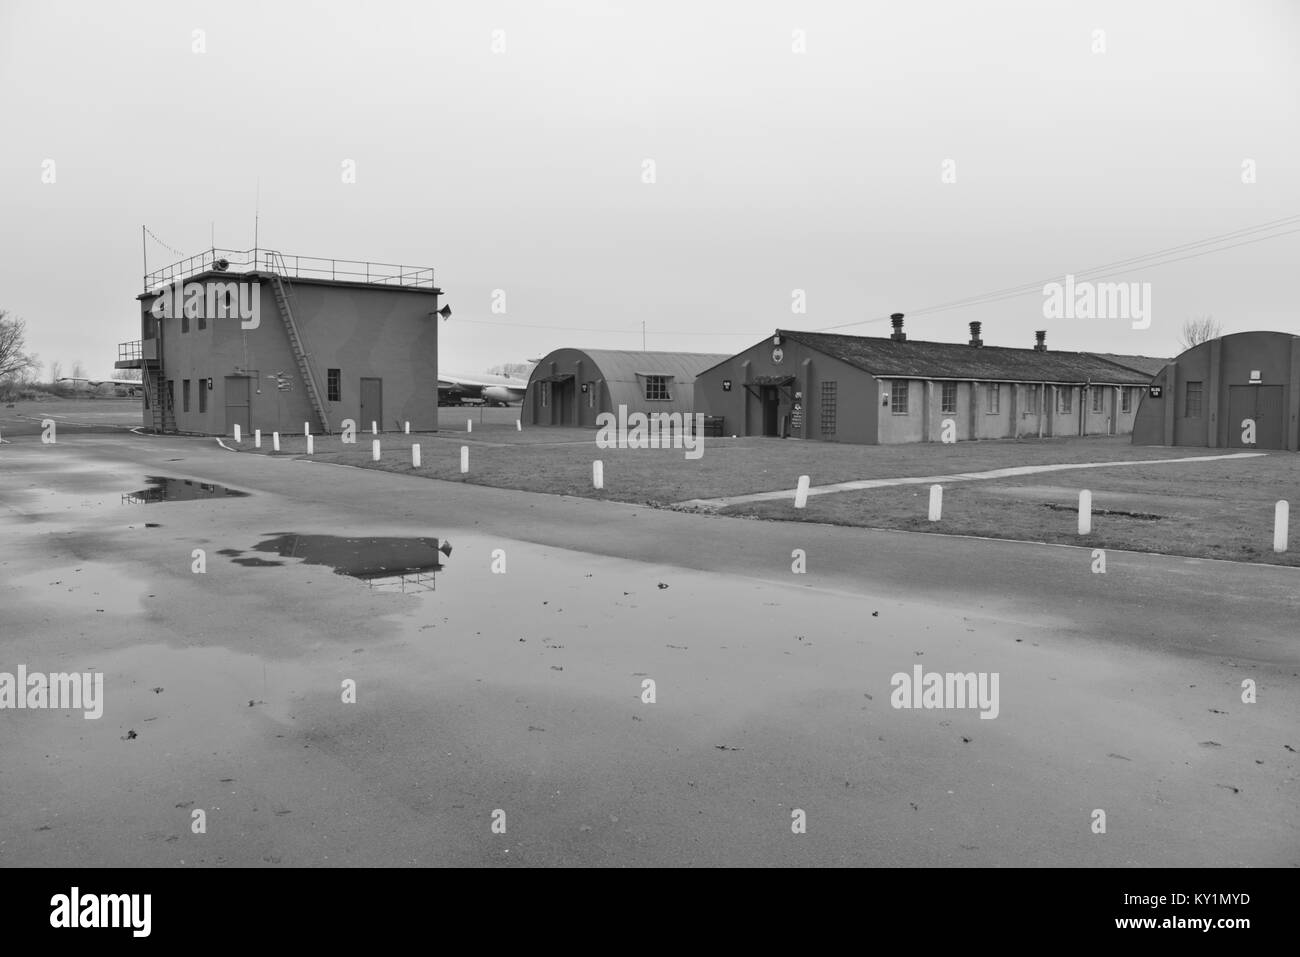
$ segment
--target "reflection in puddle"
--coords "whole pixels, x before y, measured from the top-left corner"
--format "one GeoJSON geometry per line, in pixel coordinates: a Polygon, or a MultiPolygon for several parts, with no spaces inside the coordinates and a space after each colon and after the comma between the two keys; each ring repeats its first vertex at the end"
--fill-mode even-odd
{"type": "MultiPolygon", "coordinates": [[[[407,593],[435,590],[434,573],[442,567],[441,556],[451,556],[452,546],[435,538],[407,538],[385,537],[349,538],[325,535],[305,535],[283,533],[254,545],[256,551],[276,554],[281,557],[302,559],[304,563],[331,566],[336,573],[363,580],[374,590],[407,593]]],[[[231,558],[235,562],[252,568],[284,564],[254,556],[231,558]]],[[[243,555],[235,549],[222,549],[221,554],[243,555]]]]}
{"type": "Polygon", "coordinates": [[[235,497],[247,497],[249,493],[239,491],[220,485],[191,480],[160,476],[147,476],[146,481],[151,487],[122,495],[122,503],[127,504],[148,504],[169,501],[185,501],[214,498],[235,497]]]}

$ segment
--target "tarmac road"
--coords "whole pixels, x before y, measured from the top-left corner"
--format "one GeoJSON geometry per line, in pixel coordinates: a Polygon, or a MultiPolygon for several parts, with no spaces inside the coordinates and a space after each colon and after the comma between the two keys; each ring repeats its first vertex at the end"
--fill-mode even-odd
{"type": "Polygon", "coordinates": [[[102,671],[105,714],[92,721],[73,711],[0,710],[0,863],[8,865],[961,865],[1256,866],[1300,863],[1295,760],[1300,741],[1298,569],[1111,552],[1101,575],[1088,551],[1065,547],[733,519],[501,490],[224,451],[212,440],[63,432],[56,446],[22,435],[0,446],[0,672],[102,671]],[[454,546],[429,591],[397,595],[274,551],[278,535],[434,536],[454,546]],[[998,673],[998,717],[982,720],[977,709],[893,709],[891,676],[923,671],[998,673]],[[149,474],[198,479],[252,492],[248,497],[132,504],[149,474]],[[794,549],[806,552],[806,574],[791,573],[794,549]],[[356,703],[343,703],[343,682],[356,682],[356,703]],[[1242,702],[1245,679],[1257,686],[1257,702],[1242,702]],[[796,809],[806,815],[806,833],[791,832],[796,809]],[[206,572],[194,573],[194,549],[205,551],[206,572]]]}

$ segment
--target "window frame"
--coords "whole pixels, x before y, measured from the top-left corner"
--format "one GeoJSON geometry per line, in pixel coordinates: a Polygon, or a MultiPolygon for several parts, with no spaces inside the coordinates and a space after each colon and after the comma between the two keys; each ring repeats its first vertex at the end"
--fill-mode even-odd
{"type": "Polygon", "coordinates": [[[1184,418],[1202,418],[1204,414],[1204,380],[1190,380],[1185,383],[1184,390],[1184,418]],[[1196,398],[1196,413],[1192,415],[1191,408],[1193,393],[1196,398]]]}
{"type": "Polygon", "coordinates": [[[327,368],[327,402],[341,402],[341,387],[342,383],[341,368],[327,368]]]}
{"type": "Polygon", "coordinates": [[[1000,391],[1001,383],[986,383],[986,414],[1000,414],[1000,391]]]}
{"type": "Polygon", "coordinates": [[[838,386],[837,380],[821,381],[819,395],[819,421],[820,435],[835,435],[837,426],[838,386]]]}
{"type": "Polygon", "coordinates": [[[940,415],[955,415],[958,411],[957,382],[941,382],[940,411],[940,415]],[[949,402],[949,389],[951,389],[951,402],[949,402]]]}
{"type": "Polygon", "coordinates": [[[644,382],[642,388],[643,398],[647,401],[663,401],[668,402],[672,401],[672,387],[674,376],[665,374],[647,374],[643,375],[644,382]]]}
{"type": "Polygon", "coordinates": [[[891,385],[890,405],[892,415],[909,415],[910,384],[910,380],[892,380],[891,385]],[[899,400],[901,394],[901,410],[899,400]]]}

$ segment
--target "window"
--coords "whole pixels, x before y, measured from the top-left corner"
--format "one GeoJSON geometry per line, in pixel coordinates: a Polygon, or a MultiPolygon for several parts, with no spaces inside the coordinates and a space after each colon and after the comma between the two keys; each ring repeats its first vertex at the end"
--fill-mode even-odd
{"type": "Polygon", "coordinates": [[[589,408],[595,408],[596,386],[595,382],[590,382],[586,384],[586,392],[587,392],[589,408]]]}
{"type": "Polygon", "coordinates": [[[986,385],[987,411],[988,414],[996,414],[1000,413],[1000,384],[990,384],[986,385]]]}
{"type": "Polygon", "coordinates": [[[539,387],[540,407],[545,408],[549,406],[550,390],[550,382],[540,382],[539,387]]]}
{"type": "Polygon", "coordinates": [[[893,381],[891,388],[891,404],[893,414],[900,415],[904,415],[908,414],[908,406],[909,384],[907,381],[893,381]]]}
{"type": "Polygon", "coordinates": [[[662,375],[646,375],[644,392],[646,400],[653,400],[666,401],[671,399],[669,384],[673,377],[662,375]]]}
{"type": "Polygon", "coordinates": [[[327,401],[332,402],[337,402],[341,401],[341,370],[336,368],[327,369],[327,401]]]}
{"type": "Polygon", "coordinates": [[[1073,387],[1060,387],[1058,390],[1058,412],[1063,413],[1071,413],[1072,409],[1073,387]]]}
{"type": "Polygon", "coordinates": [[[950,382],[942,383],[941,404],[941,413],[957,413],[957,384],[950,382]]]}
{"type": "Polygon", "coordinates": [[[182,384],[182,402],[183,412],[190,412],[191,392],[191,380],[185,379],[182,384]]]}
{"type": "Polygon", "coordinates": [[[208,398],[208,392],[211,387],[211,379],[200,379],[198,387],[199,391],[199,412],[204,414],[207,410],[208,398]]]}
{"type": "Polygon", "coordinates": [[[837,382],[833,381],[821,382],[820,389],[820,430],[823,435],[833,435],[836,431],[837,401],[837,382]]]}
{"type": "Polygon", "coordinates": [[[1189,418],[1196,418],[1202,416],[1203,381],[1187,381],[1185,388],[1185,416],[1189,418]]]}
{"type": "Polygon", "coordinates": [[[1092,413],[1102,413],[1104,410],[1104,393],[1102,389],[1094,386],[1091,390],[1092,402],[1092,413]]]}
{"type": "Polygon", "coordinates": [[[1130,413],[1132,404],[1132,391],[1128,386],[1121,388],[1121,413],[1130,413]]]}

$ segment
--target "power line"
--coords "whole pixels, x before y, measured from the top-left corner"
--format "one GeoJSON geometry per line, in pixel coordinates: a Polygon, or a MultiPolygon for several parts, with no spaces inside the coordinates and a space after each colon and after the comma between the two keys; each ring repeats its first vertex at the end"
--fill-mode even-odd
{"type": "MultiPolygon", "coordinates": [[[[1142,268],[1152,268],[1298,232],[1300,228],[1281,231],[1221,246],[1226,240],[1256,233],[1277,230],[1280,226],[1300,223],[1300,216],[1292,216],[1270,222],[1237,230],[1210,238],[1182,244],[1147,254],[1087,268],[1069,274],[1090,280],[1105,278],[1142,268]],[[1171,258],[1169,254],[1208,245],[1214,247],[1171,258]]],[[[925,315],[957,308],[987,304],[1039,291],[1047,283],[1058,281],[1061,273],[1044,279],[909,311],[909,315],[925,315]]],[[[823,327],[815,331],[827,331],[882,322],[890,318],[886,315],[869,319],[823,327]]]]}

